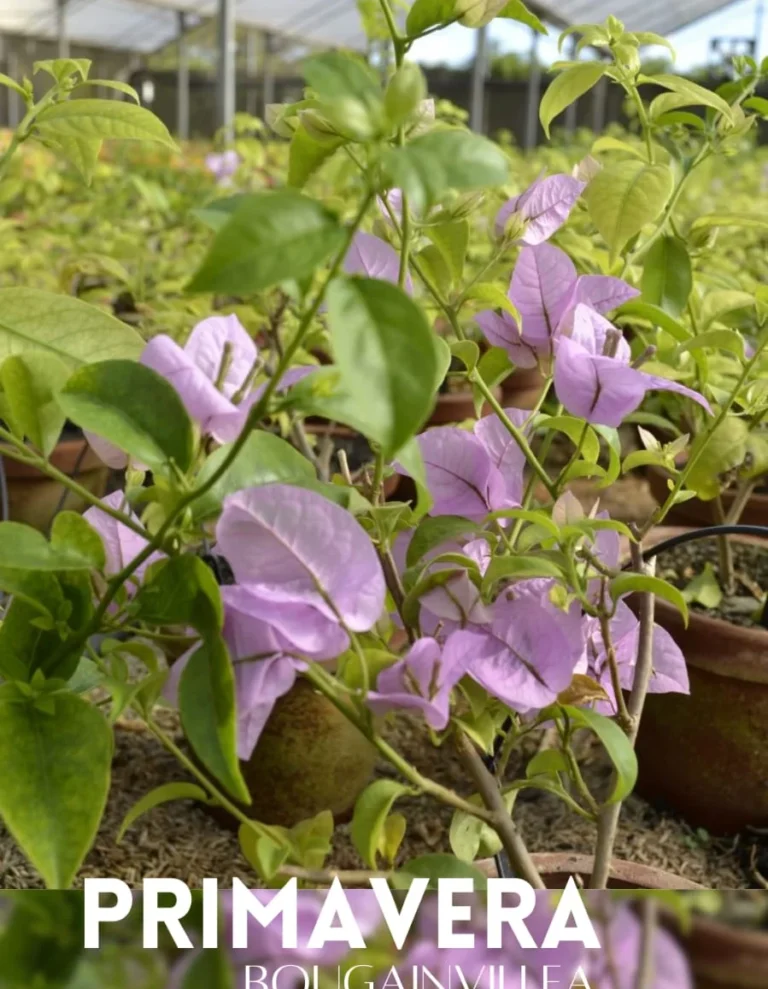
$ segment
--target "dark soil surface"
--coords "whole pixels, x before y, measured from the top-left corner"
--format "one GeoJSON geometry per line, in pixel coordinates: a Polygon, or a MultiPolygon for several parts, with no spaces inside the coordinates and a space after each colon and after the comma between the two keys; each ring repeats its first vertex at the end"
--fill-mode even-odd
{"type": "MultiPolygon", "coordinates": [[[[252,886],[256,885],[254,874],[240,852],[235,831],[219,824],[203,808],[188,801],[164,804],[137,821],[118,846],[114,840],[126,813],[135,802],[159,784],[187,779],[186,775],[139,722],[123,721],[117,728],[112,791],[99,835],[79,878],[106,876],[120,878],[137,888],[144,877],[175,877],[199,888],[203,877],[215,877],[228,886],[236,875],[252,886]]],[[[616,847],[616,856],[662,868],[714,889],[759,887],[755,869],[768,871],[768,838],[745,834],[737,838],[717,839],[695,830],[675,816],[655,809],[638,797],[632,797],[624,804],[616,847]]],[[[594,848],[595,826],[574,814],[552,795],[525,790],[518,799],[515,816],[531,851],[572,851],[589,854],[594,848]]],[[[465,773],[450,749],[432,747],[420,721],[403,715],[392,722],[387,734],[392,744],[426,774],[444,784],[467,794],[465,773]]],[[[402,853],[404,858],[449,849],[448,832],[452,812],[423,797],[403,800],[398,805],[409,821],[402,853]]],[[[0,829],[0,889],[41,888],[41,883],[9,835],[0,829]]],[[[348,824],[337,828],[331,864],[339,869],[362,867],[350,839],[348,824]]],[[[598,793],[610,771],[598,750],[586,752],[583,765],[588,784],[598,793]]],[[[173,714],[164,718],[166,730],[177,732],[173,714]]],[[[379,764],[378,775],[394,775],[388,764],[379,764]]],[[[521,775],[521,763],[510,765],[511,775],[521,775]]]]}
{"type": "MultiPolygon", "coordinates": [[[[693,609],[744,627],[755,627],[759,625],[765,596],[768,591],[768,540],[764,546],[731,541],[735,579],[735,593],[728,595],[724,593],[721,603],[712,609],[694,601],[690,603],[693,609]]],[[[710,564],[719,578],[719,564],[718,543],[717,539],[707,539],[682,545],[658,556],[657,574],[683,590],[710,564]]]]}

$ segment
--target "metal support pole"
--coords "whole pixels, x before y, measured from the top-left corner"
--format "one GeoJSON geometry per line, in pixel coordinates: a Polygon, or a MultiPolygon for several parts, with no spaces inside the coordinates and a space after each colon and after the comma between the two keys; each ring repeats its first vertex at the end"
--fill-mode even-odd
{"type": "Polygon", "coordinates": [[[257,89],[256,85],[257,81],[259,58],[259,35],[255,29],[248,29],[246,36],[246,77],[247,81],[246,100],[246,110],[249,115],[254,116],[258,113],[257,89]]]}
{"type": "MultiPolygon", "coordinates": [[[[19,125],[21,118],[21,101],[19,96],[13,89],[7,88],[8,104],[8,126],[11,130],[15,130],[19,125]]],[[[13,79],[18,81],[19,69],[18,58],[14,51],[9,51],[7,57],[7,73],[13,79]]]]}
{"type": "Polygon", "coordinates": [[[754,59],[760,64],[762,52],[762,38],[764,25],[765,11],[765,4],[764,0],[756,0],[755,19],[754,25],[755,41],[754,59]]]}
{"type": "MultiPolygon", "coordinates": [[[[577,125],[578,101],[577,99],[566,108],[565,119],[565,127],[567,135],[574,135],[577,125]]],[[[571,35],[569,41],[569,58],[574,61],[577,57],[576,49],[577,41],[575,36],[571,35]]]]}
{"type": "Polygon", "coordinates": [[[592,91],[592,129],[597,134],[602,133],[605,125],[606,107],[607,93],[608,87],[606,78],[601,78],[592,91]]]}
{"type": "Polygon", "coordinates": [[[189,139],[190,113],[190,102],[188,46],[186,37],[187,19],[185,11],[178,11],[178,31],[177,54],[178,58],[177,77],[177,130],[179,139],[185,141],[189,139]]]}
{"type": "Polygon", "coordinates": [[[488,38],[487,27],[485,26],[476,31],[476,48],[471,77],[470,122],[470,126],[475,132],[483,133],[485,129],[485,89],[487,70],[487,42],[488,38]]]}
{"type": "Polygon", "coordinates": [[[542,77],[541,66],[538,58],[539,40],[539,33],[533,29],[530,52],[530,62],[527,97],[526,123],[524,141],[525,150],[532,150],[538,144],[539,122],[539,107],[541,96],[541,81],[542,77]]]}
{"type": "Polygon", "coordinates": [[[57,5],[57,30],[58,58],[63,59],[70,57],[70,48],[67,27],[66,6],[67,0],[58,0],[57,5]]]}
{"type": "Polygon", "coordinates": [[[275,87],[274,56],[276,48],[276,40],[273,34],[265,32],[263,40],[264,49],[263,66],[263,102],[265,112],[267,106],[276,102],[275,87]]]}
{"type": "Polygon", "coordinates": [[[236,44],[235,0],[219,0],[218,19],[218,124],[225,132],[228,141],[233,138],[233,126],[235,111],[235,102],[236,66],[235,62],[236,44]]]}

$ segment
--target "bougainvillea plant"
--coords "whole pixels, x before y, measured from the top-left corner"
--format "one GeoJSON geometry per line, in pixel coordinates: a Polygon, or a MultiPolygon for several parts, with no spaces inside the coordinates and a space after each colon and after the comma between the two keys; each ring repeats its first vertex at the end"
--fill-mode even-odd
{"type": "MultiPolygon", "coordinates": [[[[547,175],[521,189],[498,145],[434,114],[419,67],[405,58],[414,40],[457,20],[472,28],[504,15],[544,30],[521,3],[416,1],[401,27],[387,1],[381,0],[396,60],[386,84],[358,57],[334,51],[307,60],[305,99],[270,111],[272,127],[291,142],[288,174],[281,188],[217,199],[203,213],[214,230],[209,252],[188,291],[260,306],[270,314],[256,343],[235,315],[213,314],[193,327],[184,345],[161,333],[146,344],[130,328],[79,301],[24,289],[0,290],[4,344],[2,452],[71,486],[92,505],[83,516],[61,511],[48,536],[10,521],[0,524],[0,586],[9,597],[1,628],[0,815],[49,887],[69,887],[93,841],[108,791],[112,724],[129,706],[198,782],[171,783],[146,797],[125,823],[164,800],[190,797],[221,806],[237,819],[244,853],[264,884],[323,882],[334,823],[329,811],[289,829],[252,820],[242,762],[253,757],[274,705],[302,679],[327,698],[397,771],[363,790],[350,829],[365,870],[341,877],[358,883],[368,875],[480,875],[471,863],[503,849],[514,871],[538,889],[545,885],[514,821],[514,796],[526,787],[547,790],[596,826],[594,888],[606,887],[620,806],[637,779],[634,742],[648,691],[688,691],[685,657],[653,617],[657,595],[687,612],[682,594],[643,562],[643,540],[690,486],[732,416],[762,416],[768,335],[764,296],[752,293],[748,347],[741,330],[669,316],[673,286],[651,289],[657,245],[687,237],[675,213],[688,177],[705,158],[728,152],[765,108],[751,96],[762,70],[747,59],[727,95],[712,93],[676,76],[643,76],[638,49],[660,39],[627,31],[617,20],[581,30],[581,41],[604,49],[606,60],[565,63],[541,103],[543,126],[605,76],[623,88],[637,109],[645,151],[615,141],[567,174],[547,175]],[[696,426],[694,443],[678,438],[674,452],[686,454],[663,507],[632,529],[570,493],[569,481],[588,476],[604,489],[627,467],[618,426],[660,401],[673,401],[696,426]],[[398,709],[417,712],[433,744],[457,749],[476,794],[468,798],[419,772],[382,734],[383,719],[398,709]],[[125,472],[123,489],[100,501],[48,462],[65,418],[80,427],[106,462],[125,472]],[[399,859],[405,824],[397,800],[423,793],[455,810],[451,855],[399,859]],[[330,473],[306,421],[317,417],[356,430],[372,449],[371,463],[352,473],[343,453],[330,473]],[[576,732],[593,734],[615,767],[612,787],[595,794],[584,779],[573,743],[576,732]],[[430,416],[446,377],[473,392],[478,416],[469,422],[429,427],[430,416]],[[497,387],[519,369],[538,368],[544,384],[533,409],[504,407],[497,387]],[[506,769],[532,732],[547,725],[553,741],[514,779],[506,769]],[[157,722],[160,704],[177,705],[188,747],[180,747],[157,722]],[[307,192],[332,158],[344,164],[328,197],[307,192]],[[470,231],[485,230],[488,258],[471,272],[466,257],[470,231]],[[592,243],[591,264],[565,250],[571,224],[592,243]],[[394,477],[407,477],[413,498],[386,501],[385,486],[394,477]],[[568,463],[554,471],[547,460],[556,435],[570,445],[568,463]],[[94,686],[109,694],[108,717],[88,699],[94,686]],[[648,105],[642,88],[651,83],[667,91],[648,105]]],[[[85,100],[58,102],[31,107],[13,142],[49,133],[69,153],[93,151],[98,135],[85,100]]],[[[80,68],[54,63],[59,95],[76,82],[80,68]]]]}

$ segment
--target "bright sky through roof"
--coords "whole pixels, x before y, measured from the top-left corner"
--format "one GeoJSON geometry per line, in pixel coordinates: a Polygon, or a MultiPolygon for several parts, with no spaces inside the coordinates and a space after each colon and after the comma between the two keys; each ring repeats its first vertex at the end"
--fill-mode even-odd
{"type": "MultiPolygon", "coordinates": [[[[730,6],[670,35],[670,39],[677,51],[676,69],[683,71],[708,64],[711,58],[709,46],[713,37],[751,39],[754,35],[758,5],[763,1],[766,6],[760,49],[761,58],[768,55],[768,0],[740,0],[730,6]]],[[[474,32],[457,25],[427,37],[412,48],[412,56],[425,64],[464,65],[471,59],[474,51],[474,32]]],[[[532,35],[528,29],[513,22],[495,21],[491,29],[491,38],[498,43],[501,51],[528,52],[532,35]]],[[[539,39],[539,55],[544,64],[558,59],[557,45],[558,29],[553,28],[548,37],[539,39]]],[[[628,28],[632,29],[631,18],[626,23],[628,28]]]]}

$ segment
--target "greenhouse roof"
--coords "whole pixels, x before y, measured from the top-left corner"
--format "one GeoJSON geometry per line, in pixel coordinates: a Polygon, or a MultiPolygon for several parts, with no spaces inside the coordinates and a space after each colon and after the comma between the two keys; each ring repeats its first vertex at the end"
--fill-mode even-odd
{"type": "MultiPolygon", "coordinates": [[[[214,17],[218,6],[217,0],[66,0],[67,35],[73,43],[145,53],[155,51],[174,39],[178,29],[176,13],[181,10],[198,17],[214,17]]],[[[365,43],[356,0],[235,0],[236,18],[240,24],[269,31],[316,45],[362,48],[365,43]]],[[[545,19],[560,26],[602,21],[611,13],[625,21],[631,29],[668,34],[719,9],[729,6],[732,0],[647,0],[642,5],[633,0],[532,0],[530,6],[545,19]]],[[[57,0],[0,0],[0,32],[52,39],[57,36],[57,0]]]]}

